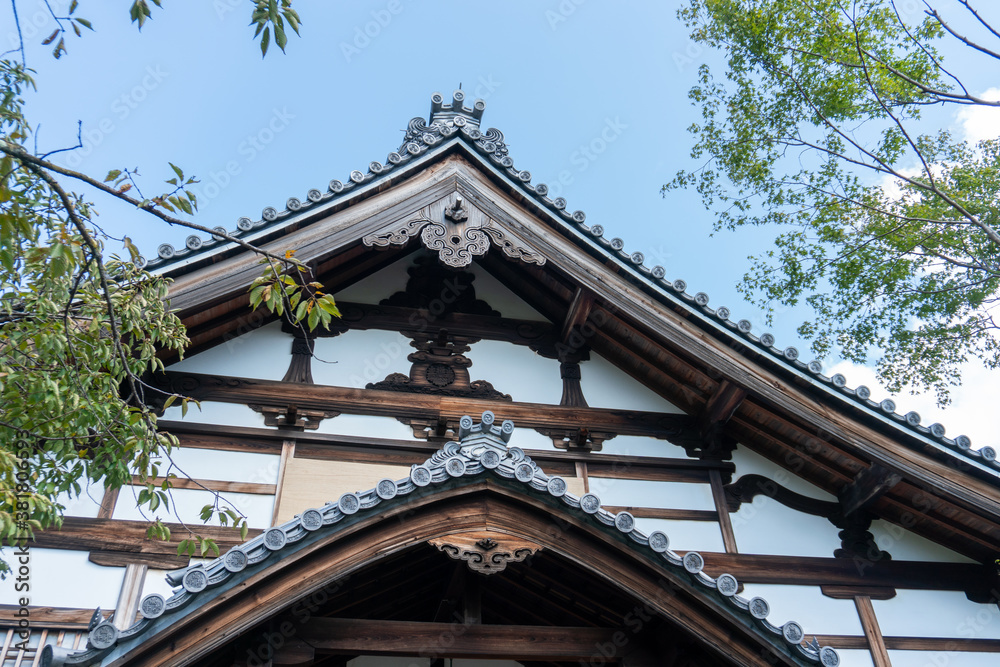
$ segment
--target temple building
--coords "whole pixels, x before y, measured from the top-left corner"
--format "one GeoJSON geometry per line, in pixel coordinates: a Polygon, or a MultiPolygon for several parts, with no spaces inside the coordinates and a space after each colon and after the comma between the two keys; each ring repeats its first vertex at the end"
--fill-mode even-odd
{"type": "Polygon", "coordinates": [[[870,394],[765,333],[647,261],[515,165],[499,130],[480,128],[485,105],[456,91],[450,101],[435,93],[428,118],[411,119],[402,144],[385,159],[238,223],[229,234],[276,253],[292,249],[336,300],[343,317],[313,331],[249,307],[248,285],[263,271],[257,256],[225,238],[190,236],[183,249],[161,244],[148,269],[173,278],[170,297],[193,341],[183,360],[168,357],[149,397],[182,445],[160,469],[177,475],[172,505],[182,518],[222,548],[217,559],[176,555],[185,527],[172,522],[173,542],[149,541],[132,485],[112,493],[94,489],[69,503],[63,529],[43,532],[32,546],[31,642],[20,645],[12,582],[0,583],[0,666],[487,667],[596,665],[653,666],[985,667],[1000,662],[1000,467],[995,454],[870,394]],[[214,491],[250,522],[246,541],[231,527],[199,525],[198,512],[214,491]],[[196,398],[201,410],[162,406],[167,392],[196,398]]]}

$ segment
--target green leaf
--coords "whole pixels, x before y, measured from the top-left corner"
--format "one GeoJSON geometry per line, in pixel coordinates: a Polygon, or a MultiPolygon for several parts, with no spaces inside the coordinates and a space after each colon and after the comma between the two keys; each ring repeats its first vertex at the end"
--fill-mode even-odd
{"type": "Polygon", "coordinates": [[[260,44],[261,53],[263,58],[266,55],[270,40],[270,28],[269,26],[264,29],[260,44]]]}

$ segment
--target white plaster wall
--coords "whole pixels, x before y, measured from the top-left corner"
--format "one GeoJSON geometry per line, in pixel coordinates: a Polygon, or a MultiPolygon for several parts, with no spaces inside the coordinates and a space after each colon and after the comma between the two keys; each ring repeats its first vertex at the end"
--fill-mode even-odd
{"type": "Polygon", "coordinates": [[[660,458],[688,458],[684,448],[667,441],[649,437],[619,435],[614,438],[604,442],[602,450],[596,454],[610,454],[640,456],[648,456],[660,458]]]}
{"type": "Polygon", "coordinates": [[[116,604],[123,578],[125,568],[99,566],[88,561],[89,552],[29,547],[28,575],[30,591],[20,592],[15,589],[19,565],[12,548],[6,547],[0,553],[16,573],[0,583],[0,604],[13,604],[24,596],[29,597],[30,605],[92,609],[99,606],[105,609],[114,609],[116,604]]]}
{"type": "Polygon", "coordinates": [[[995,667],[1000,661],[1000,653],[978,653],[951,651],[911,651],[889,650],[888,654],[893,667],[995,667]]]}
{"type": "MultiPolygon", "coordinates": [[[[1000,610],[997,605],[980,604],[969,601],[962,591],[934,591],[898,589],[895,597],[889,600],[873,600],[872,604],[882,632],[886,636],[914,636],[989,639],[1000,639],[1000,610]]],[[[996,664],[1000,664],[1000,656],[996,656],[996,664]]]]}
{"type": "MultiPolygon", "coordinates": [[[[825,518],[813,516],[787,508],[771,498],[762,495],[756,497],[752,504],[744,504],[738,512],[730,515],[738,548],[741,553],[830,557],[840,545],[837,528],[825,518]]],[[[748,474],[762,475],[797,493],[821,500],[835,501],[836,497],[811,484],[744,446],[740,444],[733,454],[733,461],[736,467],[733,480],[748,474]]]]}
{"type": "Polygon", "coordinates": [[[360,388],[364,388],[366,384],[384,380],[390,373],[400,373],[408,375],[411,364],[406,357],[415,350],[409,345],[410,340],[398,332],[375,330],[351,330],[337,337],[316,339],[312,364],[312,373],[315,384],[360,388]]]}
{"type": "MultiPolygon", "coordinates": [[[[176,520],[177,515],[196,532],[197,526],[204,525],[200,517],[200,512],[203,506],[214,503],[214,495],[208,491],[193,489],[176,489],[171,492],[172,501],[169,510],[161,506],[155,514],[168,523],[176,520]]],[[[220,507],[234,507],[245,515],[251,528],[264,528],[270,526],[274,500],[272,496],[225,492],[221,496],[228,503],[222,503],[220,507]]],[[[154,517],[144,517],[136,505],[136,500],[140,487],[127,486],[122,488],[113,516],[114,519],[145,521],[150,520],[154,517]]],[[[209,522],[209,525],[219,525],[217,519],[209,522]]]]}
{"type": "MultiPolygon", "coordinates": [[[[589,361],[580,362],[581,374],[581,387],[588,404],[592,407],[660,412],[680,415],[682,411],[599,355],[592,353],[589,361]]],[[[560,377],[557,368],[556,379],[560,377]]]]}
{"type": "Polygon", "coordinates": [[[589,476],[590,491],[598,496],[605,505],[700,510],[716,510],[710,484],[605,478],[589,476]]]}
{"type": "Polygon", "coordinates": [[[187,422],[227,426],[235,426],[261,428],[266,428],[263,415],[254,411],[245,405],[240,404],[208,401],[202,401],[200,405],[190,404],[186,416],[182,416],[182,408],[178,406],[172,406],[165,411],[162,420],[183,421],[187,422]]]}
{"type": "Polygon", "coordinates": [[[797,621],[804,630],[807,640],[814,635],[829,635],[838,634],[863,636],[863,629],[853,600],[839,600],[824,596],[819,586],[802,586],[753,583],[744,585],[744,590],[740,595],[748,599],[758,596],[767,600],[770,606],[768,621],[779,627],[789,621],[797,621]]]}
{"type": "Polygon", "coordinates": [[[387,298],[396,292],[404,290],[408,277],[407,269],[413,264],[412,257],[407,257],[390,265],[383,269],[334,294],[336,300],[348,302],[370,304],[377,304],[383,299],[387,298]]]}
{"type": "Polygon", "coordinates": [[[678,552],[694,551],[711,552],[724,552],[725,548],[720,528],[717,522],[658,519],[646,518],[636,518],[636,527],[646,534],[659,530],[666,534],[669,540],[669,548],[678,552]]]}
{"type": "MultiPolygon", "coordinates": [[[[534,429],[526,427],[518,427],[515,421],[515,430],[509,443],[512,446],[517,446],[524,450],[559,451],[554,445],[551,438],[538,432],[534,429]]],[[[470,415],[476,420],[474,421],[479,422],[480,414],[470,415]]]]}
{"type": "Polygon", "coordinates": [[[739,445],[733,453],[732,460],[736,467],[733,479],[735,480],[744,475],[751,474],[763,475],[793,491],[816,499],[836,501],[838,499],[833,495],[799,477],[743,445],[739,445]]]}
{"type": "MultiPolygon", "coordinates": [[[[279,455],[257,453],[225,451],[194,448],[180,447],[172,449],[170,457],[179,469],[175,469],[175,474],[196,479],[273,484],[277,483],[280,460],[279,455]]],[[[166,471],[166,462],[161,467],[161,474],[166,471]]]]}
{"type": "Polygon", "coordinates": [[[730,514],[739,553],[825,557],[833,557],[834,550],[840,547],[839,530],[825,518],[808,515],[788,508],[771,498],[759,496],[750,504],[744,504],[737,513],[730,514]]]}
{"type": "Polygon", "coordinates": [[[186,358],[169,366],[170,370],[208,374],[226,375],[271,380],[280,380],[287,371],[291,356],[292,335],[281,332],[281,322],[277,321],[247,332],[219,344],[209,349],[186,358]]]}
{"type": "Polygon", "coordinates": [[[870,651],[862,649],[836,649],[841,659],[839,667],[874,667],[874,662],[870,651]]]}
{"type": "MultiPolygon", "coordinates": [[[[407,269],[414,264],[411,256],[395,263],[341,291],[334,295],[337,300],[356,303],[375,304],[397,292],[405,290],[408,277],[407,269]]],[[[544,317],[479,265],[474,262],[467,270],[476,276],[473,283],[477,298],[485,301],[505,318],[520,319],[534,321],[547,321],[544,317]]]]}
{"type": "Polygon", "coordinates": [[[168,584],[165,578],[167,573],[167,570],[151,569],[148,569],[143,583],[142,596],[157,593],[168,599],[173,595],[174,588],[168,584]]]}
{"type": "Polygon", "coordinates": [[[469,268],[476,278],[472,285],[475,287],[477,299],[485,300],[494,310],[500,311],[502,317],[516,319],[545,322],[549,321],[537,311],[478,264],[474,262],[469,268]]]}
{"type": "MultiPolygon", "coordinates": [[[[740,552],[828,556],[840,545],[836,535],[837,529],[825,519],[796,512],[785,508],[775,501],[759,496],[750,507],[744,505],[739,513],[732,515],[740,552]],[[814,547],[831,545],[830,538],[837,540],[825,551],[814,547]],[[781,522],[791,522],[784,529],[780,527],[781,522]],[[805,540],[795,536],[812,536],[805,540]]],[[[879,547],[889,552],[895,560],[905,560],[970,563],[974,561],[890,522],[876,519],[872,525],[871,531],[879,547]]],[[[793,491],[817,499],[835,501],[835,496],[804,480],[741,444],[734,452],[733,461],[736,466],[734,480],[746,474],[759,474],[775,481],[793,491]]]]}
{"type": "Polygon", "coordinates": [[[466,356],[473,362],[469,370],[471,380],[487,380],[500,392],[510,394],[514,401],[538,403],[559,404],[562,394],[562,384],[558,361],[541,357],[527,347],[500,341],[483,340],[472,345],[466,356]]]}
{"type": "Polygon", "coordinates": [[[391,439],[414,440],[411,427],[391,417],[343,414],[338,417],[321,422],[316,432],[330,434],[359,436],[391,439]]]}
{"type": "Polygon", "coordinates": [[[968,563],[977,562],[971,559],[907,530],[901,526],[880,519],[872,522],[871,532],[880,548],[889,552],[894,560],[907,560],[937,562],[968,563]]]}
{"type": "Polygon", "coordinates": [[[65,507],[63,514],[67,516],[91,518],[96,518],[98,514],[105,490],[102,481],[88,483],[81,489],[81,493],[77,496],[72,495],[68,492],[64,492],[57,497],[56,501],[65,507]]]}

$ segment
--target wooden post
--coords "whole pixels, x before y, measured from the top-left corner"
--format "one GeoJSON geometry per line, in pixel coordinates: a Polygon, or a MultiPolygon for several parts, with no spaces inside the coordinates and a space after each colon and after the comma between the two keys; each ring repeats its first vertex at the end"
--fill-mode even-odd
{"type": "Polygon", "coordinates": [[[114,626],[120,630],[125,630],[133,624],[137,613],[144,582],[148,567],[144,565],[128,564],[125,569],[123,580],[115,609],[114,626]]]}
{"type": "Polygon", "coordinates": [[[869,647],[875,667],[891,667],[891,664],[884,639],[880,630],[871,600],[868,596],[856,596],[854,600],[869,647]]]}
{"type": "Polygon", "coordinates": [[[726,553],[733,554],[737,554],[738,550],[734,531],[730,517],[722,482],[721,475],[718,470],[710,470],[709,475],[713,497],[718,515],[726,553]]]}
{"type": "Polygon", "coordinates": [[[270,525],[276,525],[279,514],[281,497],[283,492],[283,485],[288,461],[294,457],[296,441],[293,439],[285,439],[282,445],[282,450],[280,458],[278,475],[271,521],[270,525]]]}

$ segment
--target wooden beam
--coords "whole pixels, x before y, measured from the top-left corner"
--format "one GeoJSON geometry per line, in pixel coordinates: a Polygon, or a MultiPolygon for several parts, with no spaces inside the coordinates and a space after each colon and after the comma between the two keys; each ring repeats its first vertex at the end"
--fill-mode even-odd
{"type": "MultiPolygon", "coordinates": [[[[94,613],[94,609],[63,608],[43,606],[29,606],[31,626],[35,628],[78,630],[86,630],[94,613]]],[[[0,625],[16,625],[19,619],[17,615],[21,608],[17,605],[0,604],[0,625]]],[[[109,616],[112,610],[102,612],[104,617],[109,616]]]]}
{"type": "MultiPolygon", "coordinates": [[[[936,652],[963,652],[986,653],[1000,653],[1000,639],[974,639],[953,637],[949,638],[894,636],[884,636],[883,640],[888,650],[898,650],[936,652]]],[[[827,645],[837,649],[868,649],[867,639],[863,636],[843,635],[816,635],[817,639],[821,645],[827,645]]]]}
{"type": "Polygon", "coordinates": [[[668,439],[695,435],[695,421],[692,416],[625,410],[573,407],[544,404],[487,400],[472,398],[360,389],[323,385],[308,385],[256,379],[185,373],[168,371],[154,380],[165,389],[201,400],[248,404],[266,402],[294,405],[301,409],[330,409],[351,414],[385,416],[402,419],[435,420],[445,419],[456,422],[464,415],[491,410],[501,419],[511,419],[521,428],[554,428],[570,424],[595,430],[668,439]]]}
{"type": "MultiPolygon", "coordinates": [[[[341,435],[312,432],[295,432],[296,458],[330,460],[387,462],[386,457],[398,457],[399,462],[407,464],[422,462],[440,448],[440,444],[423,441],[381,438],[353,435],[341,435]]],[[[279,454],[289,433],[278,429],[230,426],[183,421],[160,420],[157,425],[179,437],[182,446],[214,450],[279,454]]],[[[705,473],[716,469],[725,476],[735,471],[733,462],[669,457],[623,455],[619,454],[526,449],[525,453],[548,469],[552,465],[590,463],[600,470],[611,473],[632,468],[662,468],[705,473]]],[[[663,448],[671,454],[675,452],[665,443],[663,448]]]]}
{"type": "Polygon", "coordinates": [[[698,521],[719,521],[719,514],[711,510],[696,510],[661,508],[622,506],[602,506],[607,510],[615,513],[623,511],[627,511],[636,518],[647,518],[698,521]]]}
{"type": "Polygon", "coordinates": [[[95,564],[107,567],[126,567],[130,565],[139,565],[158,570],[171,570],[186,567],[190,564],[190,558],[186,556],[177,556],[175,548],[172,553],[138,553],[130,551],[118,551],[92,550],[89,555],[88,560],[95,564]]]}
{"type": "Polygon", "coordinates": [[[275,667],[304,667],[308,665],[312,665],[315,659],[315,649],[310,645],[297,637],[292,637],[283,642],[280,647],[276,648],[273,653],[270,660],[271,664],[275,667]]]}
{"type": "Polygon", "coordinates": [[[986,585],[990,569],[978,564],[880,560],[876,562],[847,558],[833,558],[700,552],[705,560],[705,572],[715,575],[727,572],[748,583],[766,583],[796,585],[815,585],[888,586],[897,588],[929,590],[978,591],[986,585]]]}
{"type": "Polygon", "coordinates": [[[902,476],[889,470],[878,463],[874,464],[858,473],[853,482],[842,489],[839,495],[839,499],[845,516],[870,506],[902,480],[902,476]]]}
{"type": "MultiPolygon", "coordinates": [[[[138,521],[76,517],[65,517],[61,529],[50,528],[36,533],[32,546],[76,550],[114,551],[141,554],[162,554],[176,556],[177,543],[187,532],[182,524],[166,523],[174,536],[170,542],[148,539],[146,535],[148,522],[138,521]]],[[[197,530],[203,537],[215,539],[222,553],[241,542],[239,530],[229,527],[198,525],[197,530]]],[[[247,540],[261,534],[261,529],[250,529],[247,540]]]]}
{"type": "Polygon", "coordinates": [[[601,646],[614,647],[615,654],[604,658],[620,658],[620,650],[613,640],[616,629],[609,628],[463,624],[335,618],[312,618],[300,626],[297,637],[315,647],[317,653],[443,657],[494,658],[565,661],[590,659],[601,646]]]}
{"type": "MultiPolygon", "coordinates": [[[[276,492],[276,485],[268,484],[201,479],[191,479],[183,477],[177,477],[170,480],[174,489],[202,490],[207,489],[224,493],[238,493],[273,496],[276,492]]],[[[163,476],[158,478],[146,480],[159,488],[164,480],[163,476]]],[[[139,477],[133,476],[132,485],[141,487],[145,485],[139,477]]]]}

